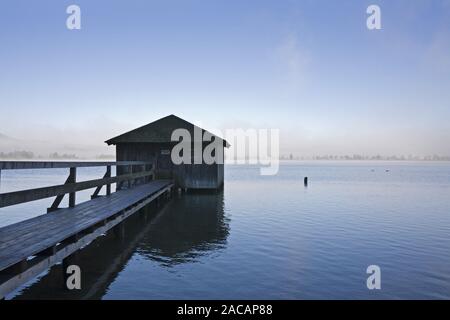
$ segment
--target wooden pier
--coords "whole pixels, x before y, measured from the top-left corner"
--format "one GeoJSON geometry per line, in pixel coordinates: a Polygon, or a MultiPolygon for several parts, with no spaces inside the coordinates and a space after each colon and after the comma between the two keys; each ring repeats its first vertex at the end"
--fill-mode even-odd
{"type": "Polygon", "coordinates": [[[0,299],[17,288],[57,263],[64,262],[71,255],[114,227],[133,214],[153,201],[158,201],[160,197],[169,197],[174,186],[172,180],[154,180],[154,164],[149,162],[8,162],[0,161],[0,171],[5,170],[34,169],[69,168],[69,175],[65,184],[0,194],[0,208],[52,197],[56,197],[52,205],[47,209],[47,213],[33,218],[0,228],[0,299]],[[106,170],[104,177],[100,179],[78,182],[76,178],[77,168],[105,166],[106,170]],[[95,188],[90,200],[76,205],[76,192],[95,188]],[[122,174],[111,177],[111,166],[121,167],[122,174]],[[65,194],[69,195],[69,206],[65,208],[59,208],[65,194]],[[119,191],[112,193],[110,186],[116,182],[119,191]],[[100,196],[101,189],[104,185],[106,190],[104,196],[100,196]]]}

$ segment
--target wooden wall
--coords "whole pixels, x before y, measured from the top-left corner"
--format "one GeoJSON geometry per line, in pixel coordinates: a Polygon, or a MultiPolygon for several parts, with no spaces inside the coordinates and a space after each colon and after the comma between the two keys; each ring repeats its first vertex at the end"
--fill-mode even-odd
{"type": "MultiPolygon", "coordinates": [[[[121,143],[116,145],[116,153],[117,161],[155,161],[156,165],[156,179],[174,179],[176,186],[189,189],[218,189],[223,186],[224,176],[224,166],[217,164],[210,165],[204,164],[190,164],[174,165],[171,160],[170,154],[166,151],[170,151],[173,145],[169,143],[163,143],[159,144],[153,143],[121,143]]],[[[118,168],[118,174],[127,173],[126,170],[118,168]]]]}

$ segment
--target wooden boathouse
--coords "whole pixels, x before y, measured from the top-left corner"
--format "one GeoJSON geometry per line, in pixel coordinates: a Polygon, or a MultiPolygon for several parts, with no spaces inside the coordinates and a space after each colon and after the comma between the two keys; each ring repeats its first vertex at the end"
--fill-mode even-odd
{"type": "MultiPolygon", "coordinates": [[[[111,231],[116,232],[124,220],[153,202],[158,205],[170,197],[175,188],[216,190],[222,188],[224,180],[224,163],[202,164],[186,164],[174,165],[170,158],[171,148],[176,144],[170,140],[174,129],[186,129],[195,138],[194,131],[201,130],[202,136],[206,131],[174,115],[171,115],[106,141],[107,145],[115,145],[117,158],[115,162],[58,162],[36,161],[0,161],[0,184],[2,171],[13,170],[68,169],[68,176],[64,184],[24,190],[0,193],[0,208],[7,207],[44,199],[54,198],[45,212],[33,218],[9,225],[0,228],[0,299],[54,265],[61,262],[65,270],[71,256],[101,235],[111,231]],[[86,167],[106,167],[104,177],[92,180],[82,181],[77,180],[77,169],[86,167]],[[77,203],[76,192],[92,189],[91,200],[77,203]],[[66,208],[60,208],[66,195],[68,199],[66,208]],[[116,167],[116,174],[114,177],[112,167],[116,167]]],[[[220,144],[221,148],[228,147],[228,143],[219,137],[212,135],[220,144]]]]}
{"type": "MultiPolygon", "coordinates": [[[[206,130],[198,127],[191,123],[174,115],[170,115],[153,122],[110,139],[106,141],[107,145],[116,145],[116,157],[117,161],[140,161],[151,162],[155,164],[155,174],[157,179],[169,179],[174,181],[175,187],[185,189],[206,189],[211,190],[223,188],[224,178],[224,173],[223,156],[219,163],[207,164],[203,162],[200,164],[194,164],[194,146],[192,147],[191,164],[181,164],[175,165],[171,159],[171,151],[173,147],[177,142],[171,141],[172,133],[177,129],[184,129],[188,131],[192,139],[192,144],[200,142],[202,147],[202,152],[206,145],[205,141],[195,141],[200,138],[195,135],[196,130],[201,133],[200,140],[203,136],[206,130]]],[[[218,140],[224,148],[229,146],[228,142],[221,138],[211,134],[213,138],[218,140]]],[[[120,169],[118,174],[122,174],[126,168],[120,169]]]]}

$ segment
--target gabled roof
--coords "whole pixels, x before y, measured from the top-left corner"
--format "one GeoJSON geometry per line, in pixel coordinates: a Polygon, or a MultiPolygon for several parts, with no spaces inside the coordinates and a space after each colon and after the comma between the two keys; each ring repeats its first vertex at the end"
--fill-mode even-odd
{"type": "MultiPolygon", "coordinates": [[[[174,115],[170,115],[133,130],[130,131],[105,141],[108,145],[122,143],[171,143],[171,136],[173,131],[177,129],[185,129],[189,131],[193,140],[194,140],[194,128],[202,130],[202,135],[206,130],[198,127],[191,123],[174,115]]],[[[213,135],[223,141],[224,147],[229,147],[227,141],[217,136],[213,135]]]]}

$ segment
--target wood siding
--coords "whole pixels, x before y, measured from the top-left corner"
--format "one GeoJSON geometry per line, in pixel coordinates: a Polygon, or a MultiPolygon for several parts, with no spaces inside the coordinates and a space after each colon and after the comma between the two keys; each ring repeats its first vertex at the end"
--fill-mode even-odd
{"type": "MultiPolygon", "coordinates": [[[[224,178],[224,164],[214,164],[210,165],[204,164],[188,164],[174,165],[171,160],[170,154],[161,151],[171,150],[174,145],[170,143],[118,143],[116,147],[116,153],[117,161],[155,161],[155,179],[174,179],[176,187],[191,189],[218,189],[223,186],[224,178]]],[[[118,168],[118,175],[129,173],[124,171],[127,170],[118,168]]]]}

